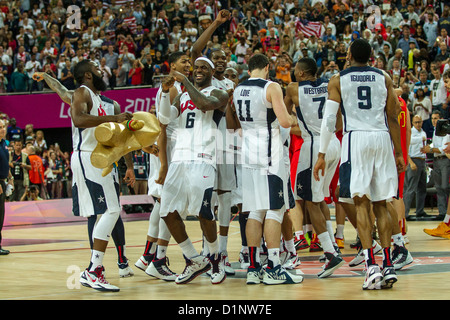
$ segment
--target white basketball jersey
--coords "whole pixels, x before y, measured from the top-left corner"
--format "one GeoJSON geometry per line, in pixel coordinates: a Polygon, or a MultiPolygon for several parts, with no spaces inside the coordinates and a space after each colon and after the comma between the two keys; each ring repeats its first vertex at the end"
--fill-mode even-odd
{"type": "Polygon", "coordinates": [[[320,134],[321,126],[325,104],[328,97],[328,81],[322,78],[315,81],[303,81],[298,83],[298,94],[299,106],[296,107],[299,127],[301,130],[303,140],[312,136],[319,136],[320,134]]]}
{"type": "MultiPolygon", "coordinates": [[[[78,128],[74,125],[72,120],[72,131],[73,151],[83,151],[92,152],[97,145],[97,141],[95,137],[95,127],[89,128],[78,128]]],[[[89,113],[91,115],[97,116],[114,115],[114,101],[106,97],[99,95],[95,94],[92,90],[87,87],[83,85],[80,87],[85,87],[89,91],[92,101],[92,107],[89,113]]]]}
{"type": "MultiPolygon", "coordinates": [[[[167,139],[174,139],[176,136],[176,126],[173,121],[166,126],[167,139]]],[[[155,101],[156,115],[158,116],[159,109],[160,103],[160,96],[162,91],[162,87],[160,86],[157,93],[155,101]]],[[[181,83],[175,81],[174,86],[177,90],[180,95],[183,91],[183,89],[181,83]]]]}
{"type": "MultiPolygon", "coordinates": [[[[219,132],[216,140],[217,144],[217,151],[233,152],[234,148],[234,138],[232,134],[227,130],[226,123],[226,117],[224,113],[222,118],[219,123],[219,132]]],[[[212,80],[211,84],[218,89],[226,91],[230,89],[234,89],[234,82],[227,78],[220,80],[212,76],[212,80]]]]}
{"type": "MultiPolygon", "coordinates": [[[[177,130],[177,137],[173,154],[172,162],[177,162],[198,161],[205,162],[214,166],[216,165],[216,132],[218,128],[218,124],[223,115],[221,110],[202,111],[197,108],[191,100],[188,92],[184,92],[180,99],[180,114],[177,120],[174,120],[177,130]]],[[[202,93],[209,96],[212,91],[217,88],[210,86],[201,90],[202,93]]]]}
{"type": "Polygon", "coordinates": [[[387,96],[387,91],[385,83],[385,77],[382,71],[373,67],[365,66],[363,67],[351,67],[340,72],[340,78],[341,96],[342,100],[341,109],[343,117],[344,132],[357,131],[388,131],[385,109],[387,96]]]}
{"type": "Polygon", "coordinates": [[[242,145],[241,156],[242,166],[253,168],[269,168],[273,166],[279,166],[283,164],[283,143],[280,131],[280,125],[271,104],[266,100],[266,93],[268,86],[273,82],[259,78],[250,78],[237,86],[234,92],[233,97],[235,107],[242,129],[242,145]]]}

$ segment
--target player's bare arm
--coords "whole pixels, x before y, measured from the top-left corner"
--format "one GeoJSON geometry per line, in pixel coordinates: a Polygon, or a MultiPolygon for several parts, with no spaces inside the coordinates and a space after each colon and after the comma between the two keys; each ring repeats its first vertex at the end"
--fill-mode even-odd
{"type": "Polygon", "coordinates": [[[203,31],[203,32],[200,36],[195,42],[192,47],[191,56],[192,65],[197,58],[201,56],[201,52],[206,46],[208,42],[212,37],[217,28],[229,19],[231,15],[228,10],[225,9],[220,11],[216,18],[207,29],[203,31]]]}
{"type": "Polygon", "coordinates": [[[282,89],[279,84],[275,83],[271,83],[267,89],[267,101],[271,103],[274,110],[276,116],[280,124],[284,128],[289,128],[294,125],[295,125],[296,121],[289,113],[284,102],[282,89]]]}
{"type": "Polygon", "coordinates": [[[57,93],[60,98],[66,103],[70,105],[72,101],[73,93],[74,95],[74,90],[69,90],[56,79],[44,72],[36,72],[32,75],[33,80],[40,82],[40,81],[44,80],[50,88],[51,89],[57,93]]]}
{"type": "Polygon", "coordinates": [[[339,108],[336,107],[336,105],[340,105],[341,101],[340,86],[340,78],[339,74],[335,74],[330,80],[328,86],[328,99],[325,105],[324,110],[324,116],[322,124],[321,133],[321,144],[320,151],[318,155],[318,159],[314,167],[313,174],[315,179],[318,181],[320,180],[319,173],[320,171],[322,176],[324,176],[325,168],[325,160],[326,148],[322,145],[327,145],[331,138],[330,134],[334,132],[337,128],[336,127],[342,126],[341,114],[339,108]]]}
{"type": "Polygon", "coordinates": [[[79,128],[86,128],[95,127],[103,123],[108,122],[121,122],[129,120],[133,117],[131,113],[121,113],[117,115],[103,116],[98,116],[90,115],[89,113],[92,107],[92,102],[88,88],[81,87],[76,89],[74,93],[71,108],[70,107],[71,118],[75,126],[79,128]]]}
{"type": "MultiPolygon", "coordinates": [[[[192,84],[186,76],[178,72],[174,71],[173,74],[178,81],[184,85],[192,101],[199,110],[204,111],[208,111],[218,109],[225,111],[226,106],[228,102],[229,96],[227,92],[223,90],[216,89],[211,92],[210,96],[207,96],[200,91],[197,87],[192,84]]],[[[199,66],[194,66],[194,68],[207,68],[206,64],[199,66]]]]}

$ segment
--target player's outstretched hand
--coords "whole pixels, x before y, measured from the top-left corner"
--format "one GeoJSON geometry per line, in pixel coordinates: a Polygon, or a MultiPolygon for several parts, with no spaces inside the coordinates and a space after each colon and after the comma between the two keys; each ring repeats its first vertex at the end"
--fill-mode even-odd
{"type": "Polygon", "coordinates": [[[38,82],[42,81],[43,79],[44,81],[44,72],[35,72],[32,77],[32,79],[38,82]]]}

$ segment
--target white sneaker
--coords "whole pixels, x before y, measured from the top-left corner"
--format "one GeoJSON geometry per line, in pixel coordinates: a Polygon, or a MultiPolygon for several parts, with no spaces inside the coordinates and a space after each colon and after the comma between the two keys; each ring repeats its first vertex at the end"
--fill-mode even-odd
{"type": "Polygon", "coordinates": [[[83,286],[92,288],[99,291],[112,292],[117,292],[121,290],[118,287],[113,285],[106,281],[104,277],[104,266],[99,266],[93,271],[88,271],[87,269],[81,273],[80,278],[80,282],[83,286]]]}
{"type": "Polygon", "coordinates": [[[210,276],[212,285],[213,284],[219,284],[223,282],[226,278],[226,275],[224,261],[221,254],[219,253],[211,257],[210,256],[211,270],[211,274],[210,276]]]}
{"type": "Polygon", "coordinates": [[[249,258],[249,254],[250,253],[241,251],[239,254],[239,261],[241,265],[241,269],[247,269],[250,265],[249,258]]]}
{"type": "MultiPolygon", "coordinates": [[[[365,262],[365,257],[363,248],[360,248],[360,249],[357,255],[349,264],[350,267],[354,267],[359,265],[364,262],[365,262]]],[[[373,250],[374,256],[382,250],[382,248],[374,239],[373,244],[373,250]]]]}
{"type": "Polygon", "coordinates": [[[221,253],[222,259],[222,260],[226,274],[229,275],[235,275],[235,270],[234,270],[229,262],[228,255],[227,251],[221,253]]]}
{"type": "Polygon", "coordinates": [[[264,270],[260,265],[259,267],[255,268],[247,268],[246,284],[250,284],[248,285],[255,284],[260,284],[263,278],[264,270]]]}
{"type": "Polygon", "coordinates": [[[207,272],[211,268],[210,261],[204,256],[199,255],[188,260],[185,256],[186,264],[185,268],[182,273],[177,276],[176,281],[175,279],[176,284],[183,284],[188,283],[194,279],[201,274],[207,272]]]}
{"type": "Polygon", "coordinates": [[[145,272],[147,274],[153,277],[166,281],[175,281],[177,277],[177,274],[170,270],[167,263],[168,260],[166,256],[164,258],[157,260],[153,260],[149,265],[145,272]]]}
{"type": "Polygon", "coordinates": [[[397,278],[396,273],[394,267],[387,267],[382,270],[382,274],[383,278],[381,282],[381,288],[384,289],[389,289],[393,287],[394,283],[398,282],[397,281],[397,278]]]}
{"type": "Polygon", "coordinates": [[[268,285],[281,284],[297,284],[302,282],[303,280],[303,276],[290,273],[284,269],[281,265],[279,265],[274,268],[270,269],[271,268],[266,268],[263,279],[263,283],[268,285]]]}
{"type": "Polygon", "coordinates": [[[363,285],[363,290],[372,290],[376,289],[377,290],[381,289],[381,283],[383,278],[382,274],[378,265],[373,265],[369,266],[366,272],[365,279],[363,285]]]}
{"type": "Polygon", "coordinates": [[[154,255],[150,255],[151,259],[148,260],[143,256],[140,257],[135,264],[136,267],[145,272],[153,258],[154,255]]]}
{"type": "Polygon", "coordinates": [[[290,253],[290,256],[284,264],[283,267],[288,270],[290,270],[294,269],[301,264],[300,258],[296,254],[290,253]]]}
{"type": "Polygon", "coordinates": [[[122,278],[134,276],[134,272],[129,265],[127,261],[126,263],[118,263],[119,269],[119,276],[122,278]]]}

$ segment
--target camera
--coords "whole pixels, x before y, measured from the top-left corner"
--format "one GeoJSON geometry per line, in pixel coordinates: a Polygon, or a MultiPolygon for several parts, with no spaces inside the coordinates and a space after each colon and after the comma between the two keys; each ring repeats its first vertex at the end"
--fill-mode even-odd
{"type": "Polygon", "coordinates": [[[450,124],[448,119],[441,119],[437,121],[436,128],[436,136],[445,136],[448,134],[450,134],[450,124]]]}

